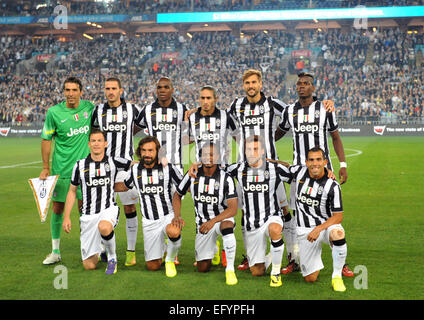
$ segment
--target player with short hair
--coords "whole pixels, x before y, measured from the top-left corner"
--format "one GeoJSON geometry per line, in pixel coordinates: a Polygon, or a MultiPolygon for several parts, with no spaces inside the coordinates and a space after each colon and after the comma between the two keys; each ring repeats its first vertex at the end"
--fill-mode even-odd
{"type": "MultiPolygon", "coordinates": [[[[330,158],[330,153],[327,138],[327,131],[332,138],[333,145],[340,163],[339,179],[341,185],[347,181],[347,173],[345,155],[342,141],[338,129],[338,125],[334,111],[330,112],[325,108],[322,102],[314,99],[313,94],[315,90],[313,75],[305,73],[299,73],[296,88],[299,100],[285,108],[279,127],[281,130],[281,137],[292,128],[293,134],[293,165],[305,165],[306,158],[308,150],[316,146],[320,147],[324,151],[327,161],[327,168],[333,170],[330,158]]],[[[296,261],[292,260],[289,264],[282,272],[289,273],[298,268],[296,261]]],[[[290,193],[290,209],[295,210],[294,202],[295,193],[293,184],[290,193]]],[[[352,277],[354,275],[347,264],[343,270],[343,275],[352,277]]],[[[293,211],[294,216],[296,211],[293,211]]]]}
{"type": "Polygon", "coordinates": [[[286,168],[280,164],[270,162],[265,159],[265,154],[264,141],[263,137],[256,135],[251,135],[245,141],[245,149],[246,157],[244,162],[234,164],[228,167],[227,172],[237,179],[242,198],[242,228],[244,229],[243,236],[248,262],[252,275],[256,276],[260,276],[264,274],[266,270],[265,261],[268,239],[271,243],[270,251],[272,268],[270,286],[273,287],[278,287],[282,285],[280,270],[284,249],[284,242],[282,237],[283,225],[283,215],[280,208],[278,196],[276,192],[280,183],[291,181],[288,177],[286,168]]]}
{"type": "Polygon", "coordinates": [[[181,199],[188,191],[191,192],[195,208],[196,224],[195,252],[196,254],[197,268],[199,272],[209,272],[215,252],[216,242],[219,235],[222,236],[224,249],[226,253],[227,264],[226,265],[226,282],[229,286],[237,284],[237,278],[234,271],[234,263],[236,251],[236,241],[234,233],[234,229],[235,225],[234,218],[237,212],[237,193],[233,179],[218,165],[220,157],[220,150],[218,146],[211,143],[204,145],[201,150],[201,165],[198,170],[197,178],[191,178],[187,172],[173,197],[173,205],[176,218],[181,216],[181,199]]]}
{"type": "Polygon", "coordinates": [[[83,159],[77,161],[73,168],[70,187],[67,195],[64,212],[63,228],[68,234],[71,230],[71,225],[70,214],[75,201],[78,186],[81,186],[82,196],[81,216],[79,220],[80,226],[81,253],[83,265],[86,270],[92,270],[96,268],[102,248],[101,247],[102,240],[106,248],[108,259],[108,264],[106,270],[106,274],[115,274],[117,271],[117,264],[116,247],[114,229],[118,222],[119,212],[119,208],[114,200],[114,184],[118,170],[128,170],[131,164],[131,160],[110,157],[105,154],[105,150],[108,144],[106,140],[106,135],[100,130],[93,129],[90,134],[88,144],[90,151],[90,155],[83,159]]]}
{"type": "MultiPolygon", "coordinates": [[[[91,123],[91,117],[94,106],[91,102],[80,99],[83,93],[83,89],[80,79],[73,77],[69,77],[64,81],[63,88],[65,97],[65,101],[49,108],[47,112],[41,136],[41,149],[43,168],[39,177],[41,180],[45,180],[50,175],[60,175],[53,193],[52,202],[52,214],[50,223],[52,242],[52,252],[44,259],[43,264],[47,265],[54,264],[61,261],[60,246],[60,235],[62,227],[64,206],[70,184],[70,180],[73,166],[77,160],[84,158],[89,154],[88,139],[91,123]],[[51,169],[49,161],[52,148],[52,141],[54,141],[54,149],[51,169]]],[[[77,189],[77,197],[79,201],[79,207],[81,204],[81,192],[77,189]]]]}
{"type": "Polygon", "coordinates": [[[163,255],[166,249],[165,266],[166,274],[169,278],[177,275],[174,260],[181,245],[181,228],[183,225],[179,217],[175,217],[172,205],[172,195],[171,191],[173,184],[176,188],[181,181],[182,175],[179,168],[171,164],[164,166],[160,164],[158,155],[161,147],[157,138],[152,136],[147,136],[139,141],[136,153],[140,161],[132,166],[129,177],[123,182],[116,182],[114,191],[123,192],[135,187],[139,194],[141,211],[143,215],[143,232],[145,257],[147,268],[152,271],[159,270],[162,262],[163,255]],[[165,237],[168,239],[165,245],[165,237]]]}
{"type": "MultiPolygon", "coordinates": [[[[120,79],[115,77],[110,77],[105,80],[104,91],[108,102],[97,105],[93,112],[92,121],[92,127],[100,130],[106,133],[108,144],[106,155],[114,157],[120,157],[132,161],[134,152],[133,141],[133,135],[140,130],[134,123],[141,110],[137,105],[125,101],[122,97],[124,89],[122,87],[120,79]]],[[[136,207],[138,200],[138,192],[134,188],[126,192],[118,193],[120,199],[124,207],[124,211],[126,218],[126,224],[127,246],[125,266],[132,266],[136,264],[136,258],[135,251],[138,228],[138,221],[136,207]]],[[[122,171],[118,173],[117,181],[123,181],[129,173],[122,171]]]]}
{"type": "Polygon", "coordinates": [[[330,245],[332,249],[333,265],[332,282],[332,286],[335,291],[345,291],[346,289],[342,279],[342,271],[345,264],[347,253],[347,247],[345,237],[345,232],[341,224],[343,217],[343,210],[340,184],[336,181],[328,178],[327,173],[328,172],[325,151],[318,147],[313,147],[308,151],[306,161],[306,166],[294,166],[290,167],[295,187],[295,200],[297,223],[297,235],[299,243],[299,256],[302,275],[307,282],[316,282],[320,270],[324,267],[321,259],[322,243],[326,243],[330,245]]]}

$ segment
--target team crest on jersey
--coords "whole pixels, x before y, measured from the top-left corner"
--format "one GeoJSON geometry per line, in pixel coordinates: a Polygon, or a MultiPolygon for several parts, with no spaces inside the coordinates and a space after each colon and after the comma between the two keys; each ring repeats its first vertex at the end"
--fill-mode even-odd
{"type": "Polygon", "coordinates": [[[172,115],[175,119],[177,116],[177,112],[175,109],[172,114],[172,115]]]}
{"type": "Polygon", "coordinates": [[[270,175],[269,171],[267,169],[266,171],[265,169],[264,174],[265,179],[269,179],[270,175]]]}
{"type": "Polygon", "coordinates": [[[215,124],[217,128],[220,127],[221,123],[220,124],[220,119],[216,119],[215,124]]]}
{"type": "Polygon", "coordinates": [[[316,110],[318,111],[315,111],[315,115],[314,113],[315,117],[315,118],[319,118],[320,116],[320,111],[316,110]]]}
{"type": "Polygon", "coordinates": [[[218,190],[219,188],[219,183],[217,180],[214,185],[215,190],[218,190]]]}
{"type": "Polygon", "coordinates": [[[322,194],[324,190],[323,186],[319,186],[317,192],[320,196],[322,194]]]}
{"type": "Polygon", "coordinates": [[[104,166],[106,172],[109,172],[110,171],[110,167],[109,164],[106,163],[104,166]]]}
{"type": "Polygon", "coordinates": [[[88,120],[88,113],[87,112],[83,112],[85,113],[83,114],[86,120],[87,118],[88,120]]]}
{"type": "Polygon", "coordinates": [[[163,180],[164,176],[163,172],[158,172],[158,178],[161,180],[163,180]]]}
{"type": "Polygon", "coordinates": [[[265,108],[262,104],[261,106],[260,104],[259,109],[260,114],[261,114],[265,113],[265,108]]]}
{"type": "Polygon", "coordinates": [[[127,115],[127,111],[123,111],[122,114],[123,118],[127,118],[128,114],[127,115]]]}

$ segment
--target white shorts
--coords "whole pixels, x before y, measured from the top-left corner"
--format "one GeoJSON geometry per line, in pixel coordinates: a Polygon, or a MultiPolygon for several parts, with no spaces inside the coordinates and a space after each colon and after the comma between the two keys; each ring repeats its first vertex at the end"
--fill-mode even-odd
{"type": "Polygon", "coordinates": [[[284,185],[284,182],[281,182],[278,186],[276,191],[279,203],[279,207],[282,208],[289,205],[288,204],[287,197],[284,185]]]}
{"type": "Polygon", "coordinates": [[[166,229],[167,225],[171,223],[172,219],[173,219],[175,214],[171,213],[157,220],[154,220],[143,218],[142,222],[143,226],[144,252],[145,257],[145,261],[149,261],[158,259],[162,259],[166,248],[165,239],[167,236],[166,229]]]}
{"type": "Polygon", "coordinates": [[[270,216],[266,223],[262,225],[259,229],[257,229],[250,231],[245,230],[243,233],[243,240],[244,238],[246,252],[249,264],[250,267],[256,264],[265,262],[265,257],[268,243],[269,233],[269,224],[273,223],[277,223],[283,227],[283,221],[281,216],[270,216]]]}
{"type": "MultiPolygon", "coordinates": [[[[206,234],[201,234],[199,231],[196,235],[195,242],[195,257],[196,261],[208,260],[213,258],[215,254],[217,237],[222,235],[220,228],[222,220],[221,222],[215,224],[213,228],[206,234]]],[[[222,221],[231,221],[235,226],[235,221],[233,217],[229,218],[222,221]]]]}
{"type": "Polygon", "coordinates": [[[87,215],[83,214],[80,218],[80,227],[81,255],[83,261],[87,259],[96,254],[100,254],[102,250],[101,245],[101,235],[98,226],[100,221],[106,221],[110,222],[113,226],[114,229],[118,223],[119,211],[119,207],[114,206],[105,210],[98,214],[87,215]]]}
{"type": "Polygon", "coordinates": [[[312,242],[308,241],[307,238],[308,235],[314,228],[297,227],[297,237],[299,245],[299,257],[301,272],[304,277],[315,272],[324,268],[324,266],[321,258],[322,248],[322,243],[330,244],[330,233],[334,228],[344,230],[341,224],[336,224],[331,226],[324,231],[322,231],[316,241],[312,242]]]}
{"type": "MultiPolygon", "coordinates": [[[[123,205],[130,205],[135,204],[139,202],[139,194],[136,188],[133,188],[125,192],[117,192],[114,194],[114,198],[115,202],[117,199],[117,195],[119,195],[119,199],[123,205]]],[[[125,179],[130,175],[130,171],[119,171],[116,176],[115,182],[124,182],[125,179]]]]}

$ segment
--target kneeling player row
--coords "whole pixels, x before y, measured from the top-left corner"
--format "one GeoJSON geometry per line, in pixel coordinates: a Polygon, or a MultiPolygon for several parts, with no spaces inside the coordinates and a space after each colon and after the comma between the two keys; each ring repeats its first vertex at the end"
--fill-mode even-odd
{"type": "Polygon", "coordinates": [[[181,230],[185,223],[181,216],[181,199],[189,191],[193,196],[196,221],[196,258],[198,270],[203,272],[209,270],[212,259],[215,253],[217,236],[221,234],[227,259],[226,274],[227,284],[232,285],[237,283],[234,267],[236,244],[234,233],[234,219],[239,203],[242,210],[243,238],[252,275],[263,275],[265,271],[265,258],[268,241],[271,241],[270,252],[272,268],[270,286],[277,287],[282,285],[280,273],[284,249],[283,232],[283,215],[280,204],[282,197],[286,202],[284,189],[279,187],[285,182],[295,186],[294,200],[296,205],[297,235],[299,242],[299,256],[302,274],[308,282],[316,280],[319,270],[323,268],[321,257],[321,242],[331,242],[333,249],[333,288],[338,291],[345,291],[341,275],[347,252],[342,225],[342,206],[340,188],[337,182],[327,177],[333,174],[325,169],[324,152],[317,147],[308,153],[307,167],[295,166],[288,168],[279,163],[266,160],[261,136],[251,136],[245,141],[246,162],[233,164],[224,169],[218,166],[219,149],[212,144],[205,145],[202,150],[201,163],[195,164],[183,177],[181,168],[170,164],[162,165],[158,160],[159,143],[156,138],[149,136],[139,141],[137,152],[141,161],[137,163],[105,156],[106,141],[103,132],[92,130],[89,141],[90,155],[76,163],[73,170],[70,189],[66,202],[63,226],[66,232],[71,231],[70,212],[75,201],[77,188],[81,186],[83,201],[81,212],[81,251],[84,266],[88,269],[95,268],[101,251],[101,241],[105,246],[108,256],[107,274],[115,274],[117,263],[113,228],[116,226],[118,211],[114,198],[114,192],[123,192],[133,188],[137,191],[143,216],[143,231],[146,263],[149,270],[160,269],[163,255],[166,250],[165,265],[167,276],[172,277],[176,275],[174,260],[181,245],[181,230]],[[116,175],[119,170],[129,170],[124,182],[116,182],[116,175]],[[93,182],[101,179],[103,183],[93,182]],[[170,240],[165,244],[166,237],[170,240]]]}

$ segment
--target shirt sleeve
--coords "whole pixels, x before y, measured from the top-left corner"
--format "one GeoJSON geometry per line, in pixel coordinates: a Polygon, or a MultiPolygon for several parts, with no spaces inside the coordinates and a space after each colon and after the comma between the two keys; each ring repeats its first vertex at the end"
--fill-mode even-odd
{"type": "Polygon", "coordinates": [[[125,186],[129,189],[132,189],[134,186],[134,181],[137,177],[135,176],[137,172],[138,164],[136,164],[131,168],[130,173],[126,179],[124,181],[125,186]]]}
{"type": "Polygon", "coordinates": [[[91,121],[91,127],[97,129],[101,128],[100,127],[98,116],[98,106],[96,106],[93,111],[91,121]]]}
{"type": "Polygon", "coordinates": [[[191,178],[188,173],[186,173],[181,181],[178,185],[176,189],[179,195],[183,196],[187,193],[191,183],[191,178]]]}
{"type": "Polygon", "coordinates": [[[337,212],[343,212],[342,200],[341,195],[341,191],[340,186],[338,183],[334,182],[332,187],[329,193],[328,198],[330,202],[331,211],[332,213],[337,212]]]}
{"type": "Polygon", "coordinates": [[[237,194],[235,184],[233,179],[230,175],[226,175],[224,189],[225,198],[228,199],[237,198],[238,195],[237,194]]]}
{"type": "Polygon", "coordinates": [[[327,122],[328,131],[331,132],[338,130],[338,123],[337,123],[335,111],[331,112],[327,112],[326,114],[327,122]]]}
{"type": "Polygon", "coordinates": [[[170,177],[175,186],[178,186],[181,182],[183,178],[183,176],[179,170],[173,165],[168,164],[170,172],[170,177]]]}
{"type": "Polygon", "coordinates": [[[286,107],[283,112],[281,118],[281,120],[279,124],[279,128],[284,131],[286,131],[286,132],[290,130],[290,124],[288,120],[288,107],[286,107]]]}
{"type": "Polygon", "coordinates": [[[291,183],[292,179],[293,179],[293,175],[288,168],[281,164],[278,164],[276,167],[277,172],[283,182],[291,183]]]}
{"type": "Polygon", "coordinates": [[[239,163],[236,163],[232,164],[226,167],[226,171],[231,177],[235,178],[237,176],[237,172],[239,167],[239,163]]]}
{"type": "Polygon", "coordinates": [[[275,114],[279,116],[280,117],[282,117],[282,115],[287,106],[287,104],[280,100],[272,97],[270,97],[270,100],[273,102],[275,114]]]}
{"type": "Polygon", "coordinates": [[[143,107],[139,112],[137,116],[135,119],[134,124],[139,127],[142,128],[147,128],[147,125],[145,121],[145,117],[146,107],[143,107]]]}
{"type": "Polygon", "coordinates": [[[80,174],[79,165],[79,161],[77,161],[74,166],[73,169],[71,177],[71,184],[75,186],[79,186],[80,184],[80,174]]]}
{"type": "Polygon", "coordinates": [[[131,164],[131,161],[127,159],[118,157],[114,158],[113,159],[113,160],[118,171],[126,171],[130,168],[131,164]]]}
{"type": "Polygon", "coordinates": [[[54,135],[56,134],[56,131],[57,127],[53,117],[51,109],[48,109],[41,136],[42,139],[48,140],[52,140],[54,135]]]}

